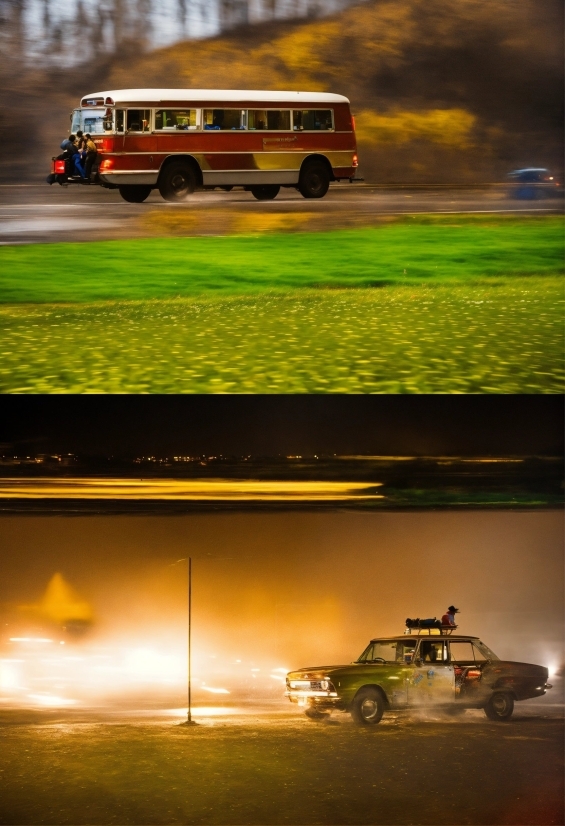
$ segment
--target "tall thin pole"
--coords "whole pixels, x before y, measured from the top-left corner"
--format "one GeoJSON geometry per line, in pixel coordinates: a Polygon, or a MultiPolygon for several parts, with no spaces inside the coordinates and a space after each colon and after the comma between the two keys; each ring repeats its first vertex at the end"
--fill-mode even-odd
{"type": "Polygon", "coordinates": [[[188,563],[188,699],[187,722],[192,724],[191,707],[191,595],[192,577],[191,572],[192,560],[189,556],[188,563]]]}

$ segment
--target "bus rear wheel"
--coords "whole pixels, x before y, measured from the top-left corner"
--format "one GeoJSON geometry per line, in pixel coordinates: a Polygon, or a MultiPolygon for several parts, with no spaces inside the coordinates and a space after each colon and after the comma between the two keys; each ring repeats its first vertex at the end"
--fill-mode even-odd
{"type": "Polygon", "coordinates": [[[151,186],[133,185],[125,185],[119,187],[119,192],[123,200],[132,203],[142,203],[147,199],[151,192],[151,186]]]}
{"type": "Polygon", "coordinates": [[[321,198],[325,196],[328,190],[330,181],[330,175],[327,166],[322,162],[314,161],[304,166],[300,174],[298,189],[304,198],[321,198]]]}
{"type": "Polygon", "coordinates": [[[252,195],[258,200],[271,200],[277,197],[280,190],[280,186],[276,185],[261,185],[257,186],[252,186],[251,189],[252,195]]]}
{"type": "Polygon", "coordinates": [[[197,178],[194,170],[190,165],[183,163],[171,163],[162,171],[159,181],[159,190],[162,197],[169,202],[177,202],[182,201],[190,194],[194,193],[197,183],[197,178]]]}

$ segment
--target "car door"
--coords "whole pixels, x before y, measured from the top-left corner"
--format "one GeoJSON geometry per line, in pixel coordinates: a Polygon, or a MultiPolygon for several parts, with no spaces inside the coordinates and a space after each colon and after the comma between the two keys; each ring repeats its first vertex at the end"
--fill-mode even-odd
{"type": "Polygon", "coordinates": [[[444,705],[454,702],[455,696],[455,675],[453,666],[449,661],[449,656],[446,640],[435,636],[429,636],[424,639],[420,639],[413,664],[411,676],[408,683],[408,705],[444,705]]]}

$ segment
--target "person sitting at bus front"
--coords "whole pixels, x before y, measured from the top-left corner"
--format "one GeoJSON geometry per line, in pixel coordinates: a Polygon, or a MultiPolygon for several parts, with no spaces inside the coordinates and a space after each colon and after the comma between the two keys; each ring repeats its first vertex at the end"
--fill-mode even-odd
{"type": "Polygon", "coordinates": [[[85,144],[85,176],[87,180],[90,180],[93,165],[97,155],[97,148],[89,133],[84,136],[85,144]]]}
{"type": "Polygon", "coordinates": [[[65,143],[65,147],[64,151],[70,163],[70,175],[77,175],[84,179],[85,177],[85,173],[82,164],[82,159],[77,144],[75,135],[71,134],[67,140],[68,141],[63,142],[62,147],[65,143]]]}

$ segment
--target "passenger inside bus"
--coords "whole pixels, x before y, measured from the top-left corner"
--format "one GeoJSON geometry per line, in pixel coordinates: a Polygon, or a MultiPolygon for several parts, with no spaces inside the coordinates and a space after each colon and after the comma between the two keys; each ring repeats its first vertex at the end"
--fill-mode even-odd
{"type": "Polygon", "coordinates": [[[237,109],[219,109],[209,110],[203,110],[203,117],[204,129],[208,130],[212,129],[217,130],[245,129],[244,111],[237,109]]]}

